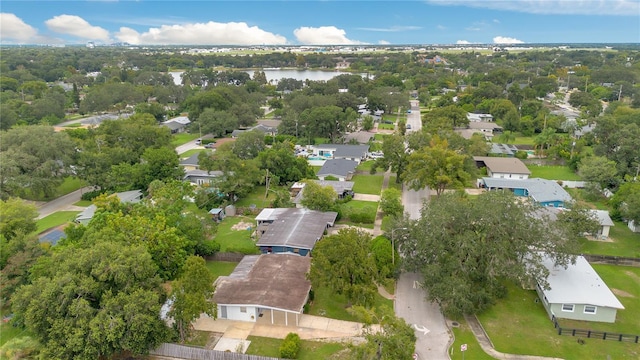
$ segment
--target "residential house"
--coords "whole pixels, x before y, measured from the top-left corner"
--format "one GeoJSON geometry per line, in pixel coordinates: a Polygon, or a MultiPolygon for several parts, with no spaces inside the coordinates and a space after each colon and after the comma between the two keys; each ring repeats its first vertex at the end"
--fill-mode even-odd
{"type": "Polygon", "coordinates": [[[605,210],[590,210],[590,212],[594,218],[598,222],[600,226],[596,234],[591,234],[596,238],[604,240],[608,239],[609,233],[611,227],[616,226],[612,220],[609,215],[609,212],[605,210]]]}
{"type": "Polygon", "coordinates": [[[255,126],[248,129],[238,129],[234,130],[231,134],[232,138],[236,138],[242,133],[248,131],[259,131],[266,136],[268,135],[271,136],[275,136],[277,133],[277,127],[268,126],[263,124],[259,124],[255,126]]]}
{"type": "MultiPolygon", "coordinates": [[[[339,199],[343,198],[347,196],[354,196],[353,187],[355,183],[351,181],[336,181],[314,180],[308,180],[318,183],[321,187],[331,186],[336,193],[339,199]]],[[[301,202],[304,196],[304,188],[306,184],[303,182],[295,182],[290,189],[291,196],[293,200],[292,201],[296,206],[298,208],[303,208],[301,202]]]]}
{"type": "Polygon", "coordinates": [[[496,156],[509,157],[514,157],[518,149],[517,147],[513,145],[505,144],[491,143],[491,148],[489,152],[491,154],[496,156]]]}
{"type": "Polygon", "coordinates": [[[322,157],[337,159],[343,159],[356,161],[358,164],[362,161],[366,160],[367,154],[369,149],[369,145],[359,145],[337,144],[323,144],[319,145],[311,145],[309,151],[322,157]]]}
{"type": "MultiPolygon", "coordinates": [[[[138,190],[134,190],[132,191],[121,192],[115,194],[119,199],[121,203],[129,203],[133,204],[138,203],[142,200],[142,191],[138,190]]],[[[91,220],[95,214],[97,209],[96,205],[92,204],[76,216],[75,222],[83,225],[87,225],[91,220]]]]}
{"type": "Polygon", "coordinates": [[[320,180],[324,180],[328,177],[332,177],[337,179],[340,181],[346,181],[350,180],[355,172],[355,170],[358,165],[357,161],[341,159],[332,159],[326,161],[316,175],[320,180]]]}
{"type": "Polygon", "coordinates": [[[491,114],[473,113],[467,113],[467,119],[471,122],[493,122],[494,120],[492,115],[491,114]]]}
{"type": "Polygon", "coordinates": [[[216,179],[221,177],[225,174],[221,171],[209,171],[197,169],[193,170],[189,170],[185,171],[185,175],[183,178],[183,180],[187,181],[194,185],[199,185],[199,186],[212,184],[216,179]]]}
{"type": "Polygon", "coordinates": [[[180,160],[182,161],[178,164],[184,168],[185,172],[188,172],[194,170],[198,170],[199,168],[199,163],[198,156],[199,158],[199,153],[195,153],[188,157],[180,160]]]}
{"type": "Polygon", "coordinates": [[[563,207],[572,200],[571,196],[555,181],[537,178],[525,179],[516,179],[483,177],[479,182],[479,186],[488,190],[510,190],[517,196],[529,197],[534,202],[542,206],[559,207],[563,207]]]}
{"type": "Polygon", "coordinates": [[[473,158],[478,168],[486,167],[488,177],[496,178],[517,179],[528,179],[531,172],[521,160],[516,158],[474,156],[473,158]]]}
{"type": "Polygon", "coordinates": [[[229,276],[222,276],[217,279],[213,299],[217,306],[218,318],[239,321],[256,322],[261,318],[272,324],[276,323],[284,325],[298,325],[299,318],[308,299],[311,283],[307,278],[307,274],[310,268],[310,258],[294,255],[281,254],[277,255],[252,255],[244,257],[229,276]]]}
{"type": "Polygon", "coordinates": [[[305,209],[291,208],[264,208],[256,218],[257,228],[256,232],[258,239],[256,243],[262,253],[268,254],[273,253],[292,253],[304,256],[310,255],[309,254],[328,228],[333,226],[337,217],[337,212],[323,212],[305,209]]]}
{"type": "Polygon", "coordinates": [[[616,319],[617,311],[625,308],[583,256],[578,256],[575,264],[570,264],[566,267],[555,266],[552,260],[546,256],[543,261],[549,272],[547,280],[550,289],[537,285],[536,290],[550,318],[603,322],[614,323],[616,319]]]}
{"type": "Polygon", "coordinates": [[[173,118],[164,122],[161,123],[161,127],[162,126],[169,128],[172,134],[179,133],[186,131],[187,126],[192,122],[185,116],[181,116],[179,117],[173,118]]]}
{"type": "Polygon", "coordinates": [[[371,132],[365,131],[358,131],[356,132],[350,133],[345,136],[345,142],[350,143],[348,142],[355,141],[359,144],[366,144],[368,143],[374,138],[375,134],[371,132]]]}

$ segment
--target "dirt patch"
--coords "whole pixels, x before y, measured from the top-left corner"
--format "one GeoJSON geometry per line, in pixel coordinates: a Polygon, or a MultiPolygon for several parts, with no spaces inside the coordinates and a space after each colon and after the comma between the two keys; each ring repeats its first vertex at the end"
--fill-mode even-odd
{"type": "Polygon", "coordinates": [[[624,271],[624,273],[628,276],[632,278],[636,281],[639,281],[640,283],[640,278],[636,273],[629,271],[624,271]]]}
{"type": "Polygon", "coordinates": [[[248,229],[253,227],[253,223],[250,223],[241,221],[237,224],[233,225],[231,228],[232,230],[241,231],[241,230],[244,231],[248,229]]]}
{"type": "Polygon", "coordinates": [[[611,288],[611,290],[615,295],[623,297],[627,297],[634,298],[635,296],[625,291],[613,288],[611,288]]]}

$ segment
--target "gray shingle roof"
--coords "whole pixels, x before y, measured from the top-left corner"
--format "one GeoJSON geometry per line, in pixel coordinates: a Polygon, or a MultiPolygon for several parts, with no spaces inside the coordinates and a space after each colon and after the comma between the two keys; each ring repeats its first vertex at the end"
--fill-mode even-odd
{"type": "Polygon", "coordinates": [[[337,216],[337,212],[323,212],[305,209],[289,208],[266,208],[256,217],[256,221],[273,221],[257,242],[256,246],[283,246],[304,249],[313,249],[316,243],[323,235],[328,226],[333,226],[337,216]]]}
{"type": "Polygon", "coordinates": [[[320,170],[318,171],[317,176],[326,176],[347,177],[349,174],[354,172],[358,164],[356,161],[343,159],[331,159],[326,161],[320,170]]]}
{"type": "Polygon", "coordinates": [[[355,158],[364,158],[369,150],[369,145],[356,145],[334,144],[322,144],[313,146],[317,149],[326,150],[335,149],[334,158],[342,157],[355,158]]]}
{"type": "MultiPolygon", "coordinates": [[[[348,190],[352,190],[355,183],[351,181],[338,181],[316,180],[309,180],[318,183],[321,187],[331,186],[337,194],[342,194],[348,190]]],[[[294,199],[293,202],[295,205],[301,202],[304,195],[304,183],[295,183],[292,187],[300,187],[302,188],[294,199]]]]}
{"type": "Polygon", "coordinates": [[[590,211],[601,226],[613,226],[615,225],[609,215],[609,212],[605,210],[590,210],[590,211]]]}
{"type": "Polygon", "coordinates": [[[547,280],[551,289],[543,291],[547,299],[550,303],[563,304],[584,304],[621,309],[625,308],[583,256],[578,256],[575,265],[569,264],[567,268],[559,267],[555,267],[550,258],[545,257],[543,263],[550,272],[547,280]]]}
{"type": "Polygon", "coordinates": [[[518,180],[520,179],[513,179],[493,178],[485,177],[483,180],[484,184],[489,188],[518,189],[526,189],[528,192],[530,197],[536,201],[541,203],[543,202],[560,201],[567,202],[572,200],[571,196],[555,181],[537,178],[518,180]]]}

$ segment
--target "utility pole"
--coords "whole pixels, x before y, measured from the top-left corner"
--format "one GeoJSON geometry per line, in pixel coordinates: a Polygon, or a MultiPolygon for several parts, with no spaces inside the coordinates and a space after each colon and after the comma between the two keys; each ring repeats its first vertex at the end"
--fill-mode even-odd
{"type": "Polygon", "coordinates": [[[618,101],[620,101],[621,100],[622,88],[623,85],[621,83],[618,95],[618,101]]]}

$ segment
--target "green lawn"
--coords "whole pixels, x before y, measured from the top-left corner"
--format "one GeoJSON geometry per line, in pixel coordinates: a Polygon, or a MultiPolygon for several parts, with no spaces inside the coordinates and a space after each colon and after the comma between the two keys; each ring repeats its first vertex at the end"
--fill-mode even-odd
{"type": "Polygon", "coordinates": [[[378,129],[385,130],[395,130],[395,125],[393,124],[386,124],[382,123],[378,125],[378,129]]]}
{"type": "Polygon", "coordinates": [[[227,276],[231,274],[237,265],[238,263],[234,262],[218,261],[207,261],[206,264],[207,269],[214,275],[214,281],[220,276],[227,276]]]}
{"type": "Polygon", "coordinates": [[[517,136],[513,142],[513,144],[519,145],[517,144],[524,145],[535,145],[534,138],[535,137],[527,137],[517,136]]]}
{"type": "Polygon", "coordinates": [[[355,200],[350,201],[341,205],[340,206],[342,211],[343,217],[338,223],[364,227],[369,228],[373,228],[378,206],[378,202],[365,201],[355,200]],[[348,215],[353,212],[357,212],[359,213],[363,212],[367,213],[367,219],[371,219],[374,221],[363,223],[357,223],[352,219],[348,215]]]}
{"type": "Polygon", "coordinates": [[[388,189],[389,188],[394,188],[398,190],[402,191],[402,183],[396,183],[397,178],[395,175],[391,175],[389,179],[388,189]]]}
{"type": "Polygon", "coordinates": [[[200,134],[184,133],[180,133],[172,135],[172,139],[171,144],[175,146],[177,146],[185,144],[198,138],[200,134]]]}
{"type": "Polygon", "coordinates": [[[201,347],[205,347],[207,344],[209,340],[212,333],[207,331],[202,331],[194,330],[190,338],[186,339],[185,344],[185,345],[189,345],[201,347]]]}
{"type": "MultiPolygon", "coordinates": [[[[301,348],[297,359],[302,360],[331,359],[338,360],[343,359],[347,359],[347,353],[337,354],[347,348],[347,344],[326,342],[301,340],[301,348]]],[[[276,358],[280,356],[279,348],[283,340],[263,337],[249,336],[247,340],[252,341],[248,348],[246,354],[255,355],[267,356],[276,358]]]]}
{"type": "Polygon", "coordinates": [[[246,254],[255,254],[259,252],[255,245],[254,240],[250,238],[251,231],[246,229],[240,230],[233,230],[232,227],[242,221],[251,224],[252,230],[255,226],[255,221],[252,217],[238,216],[233,217],[226,217],[218,226],[218,231],[214,239],[217,242],[221,245],[220,252],[240,252],[246,254]]]}
{"type": "Polygon", "coordinates": [[[75,220],[75,216],[80,212],[76,211],[60,211],[49,215],[37,221],[37,233],[40,233],[50,228],[65,224],[68,222],[75,220]]]}
{"type": "Polygon", "coordinates": [[[86,181],[73,177],[67,177],[60,186],[56,189],[57,196],[65,195],[77,190],[87,185],[86,181]]]}
{"type": "Polygon", "coordinates": [[[368,173],[371,170],[372,166],[375,162],[374,160],[370,160],[362,162],[356,167],[357,172],[358,171],[364,171],[368,173]]]}
{"type": "Polygon", "coordinates": [[[615,221],[615,226],[611,228],[609,236],[612,241],[610,242],[598,241],[592,241],[585,238],[580,238],[581,248],[581,252],[587,254],[608,255],[612,256],[633,257],[640,257],[640,234],[634,233],[628,228],[626,223],[615,221]]]}
{"type": "MultiPolygon", "coordinates": [[[[535,291],[531,290],[523,290],[520,286],[509,285],[507,297],[497,302],[492,308],[478,316],[497,350],[504,353],[532,355],[562,358],[568,360],[591,359],[637,359],[640,354],[640,348],[638,344],[594,339],[585,339],[585,345],[578,344],[577,337],[558,335],[544,309],[535,291]]],[[[630,315],[618,312],[619,318],[629,316],[637,322],[637,307],[633,307],[630,315]]],[[[626,292],[635,293],[636,301],[640,296],[640,287],[636,281],[635,289],[625,288],[626,292]]],[[[628,276],[626,282],[627,286],[634,286],[628,276]]],[[[598,330],[599,323],[594,323],[592,330],[598,330]]],[[[623,276],[625,271],[620,267],[618,275],[623,276]]],[[[607,274],[603,273],[603,279],[608,282],[607,274]]],[[[618,297],[625,305],[625,298],[618,297]]],[[[609,284],[615,287],[614,283],[609,284]]],[[[636,276],[640,273],[635,272],[636,276]]]]}
{"type": "Polygon", "coordinates": [[[380,195],[383,181],[383,175],[363,175],[359,174],[353,176],[352,181],[355,182],[353,190],[356,193],[367,194],[380,195]]]}
{"type": "MultiPolygon", "coordinates": [[[[334,293],[329,288],[321,287],[314,290],[315,297],[309,308],[309,314],[313,315],[324,316],[330,318],[349,321],[358,321],[357,318],[348,312],[347,300],[344,296],[334,293]]],[[[393,309],[393,301],[384,298],[377,293],[374,302],[374,307],[387,306],[393,309]]]]}
{"type": "Polygon", "coordinates": [[[453,330],[455,340],[450,349],[449,353],[452,360],[459,360],[463,359],[463,355],[459,347],[463,344],[467,344],[467,350],[464,354],[464,359],[483,360],[492,360],[493,358],[485,353],[480,346],[471,330],[465,320],[455,320],[460,324],[459,327],[454,327],[453,330]]]}
{"type": "MultiPolygon", "coordinates": [[[[30,333],[27,331],[18,327],[15,327],[10,323],[2,321],[0,323],[0,347],[10,340],[19,337],[30,336],[30,333]]],[[[0,318],[4,318],[4,317],[12,312],[7,308],[3,307],[0,311],[0,318]]]]}
{"type": "Polygon", "coordinates": [[[552,180],[581,180],[580,176],[574,172],[567,166],[543,166],[531,165],[527,167],[531,172],[530,178],[540,178],[552,180]]]}
{"type": "MultiPolygon", "coordinates": [[[[274,198],[274,193],[270,190],[266,199],[265,198],[265,186],[257,186],[253,191],[246,196],[238,200],[235,204],[238,207],[248,207],[252,205],[256,205],[256,207],[260,208],[269,207],[270,203],[274,198]]],[[[280,189],[275,187],[271,187],[272,190],[280,189]]]]}
{"type": "Polygon", "coordinates": [[[374,139],[375,141],[379,141],[381,142],[383,141],[385,136],[390,136],[387,134],[378,134],[378,133],[374,135],[374,139]]]}

